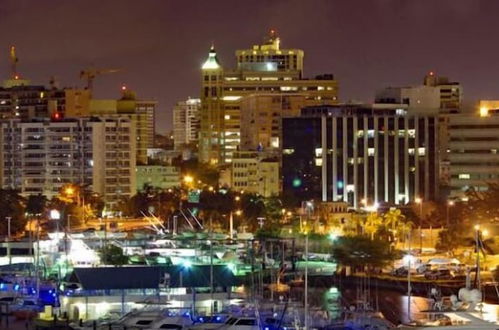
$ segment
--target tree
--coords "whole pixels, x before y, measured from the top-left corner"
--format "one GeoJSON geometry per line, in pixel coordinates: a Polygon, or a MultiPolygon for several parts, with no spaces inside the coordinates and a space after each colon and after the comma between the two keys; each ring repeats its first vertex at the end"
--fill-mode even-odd
{"type": "Polygon", "coordinates": [[[382,224],[383,219],[375,212],[373,212],[368,215],[364,224],[364,229],[365,233],[369,235],[372,241],[374,239],[374,235],[379,229],[382,224]]]}
{"type": "Polygon", "coordinates": [[[117,266],[124,265],[128,263],[128,256],[124,255],[123,250],[123,249],[119,247],[112,244],[108,244],[100,250],[101,259],[101,263],[105,264],[106,265],[113,265],[117,266]]]}
{"type": "Polygon", "coordinates": [[[442,251],[446,251],[454,255],[454,252],[458,247],[466,245],[469,240],[472,239],[474,231],[471,224],[467,224],[461,221],[453,223],[447,228],[446,228],[439,233],[439,237],[438,241],[436,245],[436,249],[442,251]]]}
{"type": "Polygon", "coordinates": [[[341,265],[348,266],[355,268],[363,268],[366,266],[371,269],[375,267],[382,267],[390,263],[397,258],[398,254],[390,248],[390,244],[388,241],[379,239],[371,239],[365,236],[358,235],[356,236],[345,236],[338,238],[332,249],[332,255],[341,265]]]}
{"type": "Polygon", "coordinates": [[[46,196],[39,194],[37,195],[29,195],[26,204],[26,214],[28,214],[32,216],[36,216],[40,215],[44,213],[46,209],[47,203],[48,202],[46,196]]]}
{"type": "Polygon", "coordinates": [[[24,216],[25,212],[25,199],[21,196],[20,196],[16,190],[8,189],[0,189],[0,230],[4,235],[8,235],[8,223],[7,218],[10,218],[11,230],[11,234],[24,230],[26,224],[26,220],[24,216]]]}

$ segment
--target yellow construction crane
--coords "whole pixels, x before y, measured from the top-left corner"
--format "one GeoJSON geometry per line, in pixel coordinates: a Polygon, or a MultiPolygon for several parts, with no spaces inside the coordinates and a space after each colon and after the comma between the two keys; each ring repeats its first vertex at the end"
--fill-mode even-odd
{"type": "Polygon", "coordinates": [[[93,87],[93,82],[94,80],[98,75],[107,74],[119,72],[122,70],[120,69],[104,69],[89,68],[82,70],[80,73],[80,79],[85,79],[87,80],[87,84],[86,88],[92,91],[93,87]]]}
{"type": "Polygon", "coordinates": [[[15,46],[11,46],[10,51],[11,72],[11,78],[14,79],[18,79],[19,77],[17,71],[17,65],[18,59],[16,55],[15,46]]]}

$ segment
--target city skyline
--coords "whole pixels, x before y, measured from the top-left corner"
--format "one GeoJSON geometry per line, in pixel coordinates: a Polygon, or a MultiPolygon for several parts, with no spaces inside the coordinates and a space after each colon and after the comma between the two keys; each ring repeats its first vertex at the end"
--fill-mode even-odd
{"type": "Polygon", "coordinates": [[[158,132],[165,133],[171,129],[173,105],[179,100],[199,96],[201,85],[200,68],[207,55],[211,42],[215,44],[222,66],[233,67],[235,63],[234,52],[260,42],[270,28],[278,30],[284,47],[304,49],[305,53],[306,76],[327,72],[333,73],[338,81],[340,101],[354,99],[368,102],[373,100],[376,90],[389,86],[421,84],[425,73],[432,71],[463,83],[466,104],[482,99],[496,98],[496,90],[492,78],[499,73],[499,65],[495,64],[493,32],[499,27],[492,15],[499,7],[496,1],[449,1],[429,2],[387,1],[355,1],[346,3],[333,1],[294,1],[260,2],[260,6],[224,1],[213,2],[191,1],[186,3],[156,2],[108,1],[104,3],[89,1],[64,2],[56,1],[44,5],[31,1],[3,1],[0,5],[0,29],[8,32],[0,35],[0,78],[7,78],[9,73],[8,50],[11,45],[17,45],[19,61],[19,72],[37,84],[47,84],[51,76],[55,75],[63,86],[84,86],[79,77],[79,71],[93,65],[99,68],[122,68],[123,72],[96,78],[96,97],[118,98],[122,83],[139,93],[140,98],[159,100],[156,125],[158,132]],[[242,17],[228,14],[237,10],[248,13],[242,17]]]}

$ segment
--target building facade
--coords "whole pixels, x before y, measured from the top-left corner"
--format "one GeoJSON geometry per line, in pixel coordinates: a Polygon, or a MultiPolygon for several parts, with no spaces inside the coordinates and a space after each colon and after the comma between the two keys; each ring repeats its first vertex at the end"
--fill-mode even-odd
{"type": "Polygon", "coordinates": [[[449,122],[448,131],[449,135],[448,150],[450,185],[450,198],[465,199],[465,194],[467,190],[472,189],[476,191],[483,191],[487,190],[488,183],[499,183],[499,102],[497,102],[495,109],[491,101],[481,102],[482,106],[486,104],[490,107],[486,113],[482,113],[482,116],[476,113],[466,114],[454,114],[449,116],[449,122]]]}
{"type": "Polygon", "coordinates": [[[303,109],[301,117],[283,119],[283,185],[285,193],[290,193],[302,200],[319,199],[323,201],[343,201],[356,208],[360,207],[360,202],[372,204],[380,203],[405,204],[414,201],[416,197],[426,200],[434,200],[438,193],[437,180],[438,174],[437,141],[438,117],[426,115],[409,115],[404,109],[384,109],[376,108],[371,105],[348,105],[310,107],[303,109]]]}
{"type": "Polygon", "coordinates": [[[174,107],[173,112],[173,126],[174,148],[176,150],[180,150],[186,146],[192,144],[197,144],[199,136],[200,123],[199,122],[199,113],[201,104],[201,100],[188,98],[187,100],[178,102],[174,107]]]}
{"type": "Polygon", "coordinates": [[[136,175],[137,191],[142,191],[147,186],[155,188],[164,189],[180,186],[180,179],[181,177],[180,168],[174,166],[152,165],[143,165],[136,167],[136,175]]]}
{"type": "Polygon", "coordinates": [[[50,199],[58,194],[62,186],[72,183],[82,185],[101,195],[109,208],[113,208],[121,197],[131,197],[136,193],[135,170],[136,139],[134,122],[127,118],[85,118],[52,121],[48,119],[25,121],[16,119],[0,121],[0,183],[2,188],[19,190],[22,196],[41,194],[50,199]]]}
{"type": "Polygon", "coordinates": [[[303,51],[298,49],[280,49],[280,39],[272,31],[267,40],[261,45],[256,45],[249,49],[236,51],[237,68],[233,70],[224,70],[213,47],[210,51],[208,58],[202,66],[202,73],[200,143],[199,148],[201,161],[216,164],[221,164],[230,162],[241,143],[241,99],[249,95],[263,93],[267,94],[272,93],[280,94],[299,93],[305,94],[306,105],[333,104],[337,102],[337,83],[331,74],[317,76],[313,79],[307,79],[303,77],[303,51]]]}
{"type": "Polygon", "coordinates": [[[234,157],[230,165],[230,183],[228,184],[233,190],[255,193],[267,197],[278,195],[280,192],[279,161],[275,158],[268,158],[256,152],[246,152],[235,152],[234,157]]]}
{"type": "Polygon", "coordinates": [[[242,98],[240,108],[241,116],[241,150],[280,150],[282,146],[282,117],[295,117],[300,115],[301,110],[307,103],[305,94],[276,94],[253,94],[242,98]]]}

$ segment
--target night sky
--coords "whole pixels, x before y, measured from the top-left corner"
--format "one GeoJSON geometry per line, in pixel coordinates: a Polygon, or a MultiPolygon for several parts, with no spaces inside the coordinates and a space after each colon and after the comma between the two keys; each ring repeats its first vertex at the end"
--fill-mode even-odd
{"type": "Polygon", "coordinates": [[[158,100],[157,127],[161,133],[171,128],[171,109],[175,101],[198,95],[200,82],[200,66],[206,57],[210,46],[213,41],[225,68],[234,66],[234,50],[248,47],[259,42],[271,27],[278,31],[284,48],[302,48],[305,52],[305,75],[312,76],[319,73],[334,73],[340,84],[340,100],[372,101],[375,90],[385,86],[420,84],[425,73],[431,70],[463,83],[466,101],[470,104],[478,99],[499,98],[498,82],[499,74],[499,1],[459,0],[343,0],[259,1],[223,0],[178,1],[118,0],[45,0],[0,0],[0,81],[9,76],[8,51],[11,44],[17,46],[20,74],[38,84],[47,84],[51,75],[57,76],[61,86],[84,86],[79,79],[80,70],[91,65],[104,68],[122,68],[124,72],[98,77],[95,84],[96,97],[117,98],[122,83],[137,91],[140,97],[158,100]]]}

